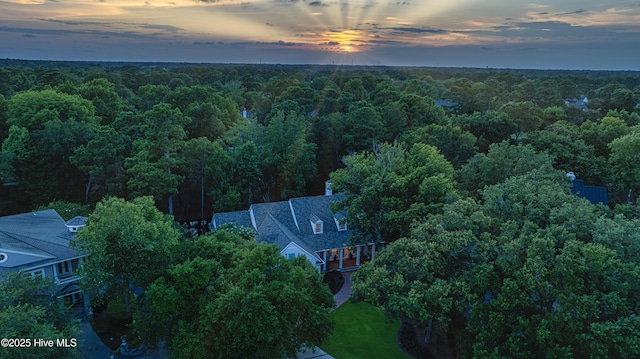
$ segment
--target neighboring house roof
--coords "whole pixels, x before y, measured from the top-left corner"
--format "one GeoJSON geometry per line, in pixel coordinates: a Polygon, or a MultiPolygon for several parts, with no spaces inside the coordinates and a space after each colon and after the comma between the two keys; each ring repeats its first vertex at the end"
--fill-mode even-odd
{"type": "Polygon", "coordinates": [[[64,221],[54,209],[36,212],[0,217],[0,252],[7,254],[7,259],[0,264],[0,274],[4,271],[15,271],[27,268],[38,267],[65,260],[78,257],[78,252],[70,246],[70,241],[74,236],[68,229],[64,221]]]}
{"type": "Polygon", "coordinates": [[[214,214],[212,221],[210,224],[211,230],[212,230],[223,224],[229,223],[233,223],[244,227],[253,228],[250,216],[248,211],[238,211],[236,212],[227,212],[214,214]]]}
{"type": "Polygon", "coordinates": [[[219,213],[214,215],[212,221],[213,229],[225,223],[233,223],[254,229],[257,234],[257,241],[275,244],[284,250],[291,242],[320,259],[315,252],[346,247],[350,236],[350,231],[339,231],[335,223],[334,216],[330,209],[331,203],[342,199],[341,195],[330,195],[328,196],[318,196],[294,198],[287,201],[254,204],[246,211],[219,213]],[[310,218],[322,220],[323,224],[322,233],[314,234],[310,218]]]}
{"type": "Polygon", "coordinates": [[[456,105],[457,103],[453,101],[445,99],[439,99],[434,101],[437,106],[444,107],[452,107],[456,105]]]}
{"type": "Polygon", "coordinates": [[[589,200],[592,204],[596,204],[601,203],[608,206],[608,201],[606,189],[605,187],[593,186],[585,186],[583,180],[576,179],[572,181],[572,185],[571,192],[579,197],[589,200]]]}

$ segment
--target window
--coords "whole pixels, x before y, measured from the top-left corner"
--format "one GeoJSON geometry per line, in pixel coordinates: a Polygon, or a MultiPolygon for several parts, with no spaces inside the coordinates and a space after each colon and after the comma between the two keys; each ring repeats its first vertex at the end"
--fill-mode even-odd
{"type": "Polygon", "coordinates": [[[294,259],[296,257],[296,253],[289,253],[287,257],[289,259],[294,259]]]}
{"type": "Polygon", "coordinates": [[[337,212],[334,216],[334,220],[336,224],[337,230],[341,232],[347,230],[347,224],[345,215],[341,212],[337,212]]]}
{"type": "Polygon", "coordinates": [[[44,278],[44,269],[42,268],[38,269],[37,269],[30,272],[33,278],[35,278],[39,277],[44,278]]]}
{"type": "Polygon", "coordinates": [[[57,263],[57,271],[58,277],[66,277],[71,276],[71,265],[70,261],[67,261],[63,262],[57,263]]]}
{"type": "Polygon", "coordinates": [[[6,253],[0,253],[0,263],[3,263],[7,261],[8,259],[8,257],[6,253]]]}
{"type": "Polygon", "coordinates": [[[312,214],[309,218],[312,229],[314,234],[319,234],[323,233],[323,221],[321,220],[316,216],[312,214]]]}

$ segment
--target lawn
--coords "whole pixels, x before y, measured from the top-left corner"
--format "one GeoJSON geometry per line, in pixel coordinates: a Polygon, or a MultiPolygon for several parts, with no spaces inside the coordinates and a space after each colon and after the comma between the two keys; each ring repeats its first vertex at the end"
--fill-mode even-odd
{"type": "Polygon", "coordinates": [[[384,316],[380,309],[363,302],[354,303],[346,302],[330,315],[336,323],[336,327],[331,337],[321,348],[328,354],[337,359],[373,359],[378,358],[382,359],[397,358],[406,359],[411,358],[400,351],[397,341],[397,335],[400,323],[397,319],[390,323],[385,322],[384,316]]]}

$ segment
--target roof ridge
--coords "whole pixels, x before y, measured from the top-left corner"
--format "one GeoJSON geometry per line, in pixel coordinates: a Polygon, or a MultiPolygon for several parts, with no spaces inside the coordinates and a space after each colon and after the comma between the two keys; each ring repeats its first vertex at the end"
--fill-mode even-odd
{"type": "MultiPolygon", "coordinates": [[[[43,242],[43,241],[36,238],[26,236],[1,230],[0,231],[0,232],[13,239],[20,242],[29,247],[45,253],[55,258],[57,258],[57,256],[52,253],[48,251],[33,245],[25,241],[23,238],[28,238],[29,240],[33,240],[41,242],[43,242]]],[[[44,241],[44,242],[56,245],[61,246],[61,245],[49,242],[44,241]]],[[[7,248],[5,249],[7,250],[11,250],[13,249],[7,248]]]]}

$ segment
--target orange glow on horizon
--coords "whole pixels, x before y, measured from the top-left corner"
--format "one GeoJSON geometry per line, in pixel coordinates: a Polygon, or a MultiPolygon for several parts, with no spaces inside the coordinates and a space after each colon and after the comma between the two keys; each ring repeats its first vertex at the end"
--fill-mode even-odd
{"type": "Polygon", "coordinates": [[[361,32],[353,30],[345,30],[338,32],[327,32],[322,35],[323,39],[325,39],[325,43],[331,45],[331,48],[338,52],[342,52],[351,53],[360,52],[359,46],[353,43],[356,41],[362,41],[363,36],[361,32]]]}

